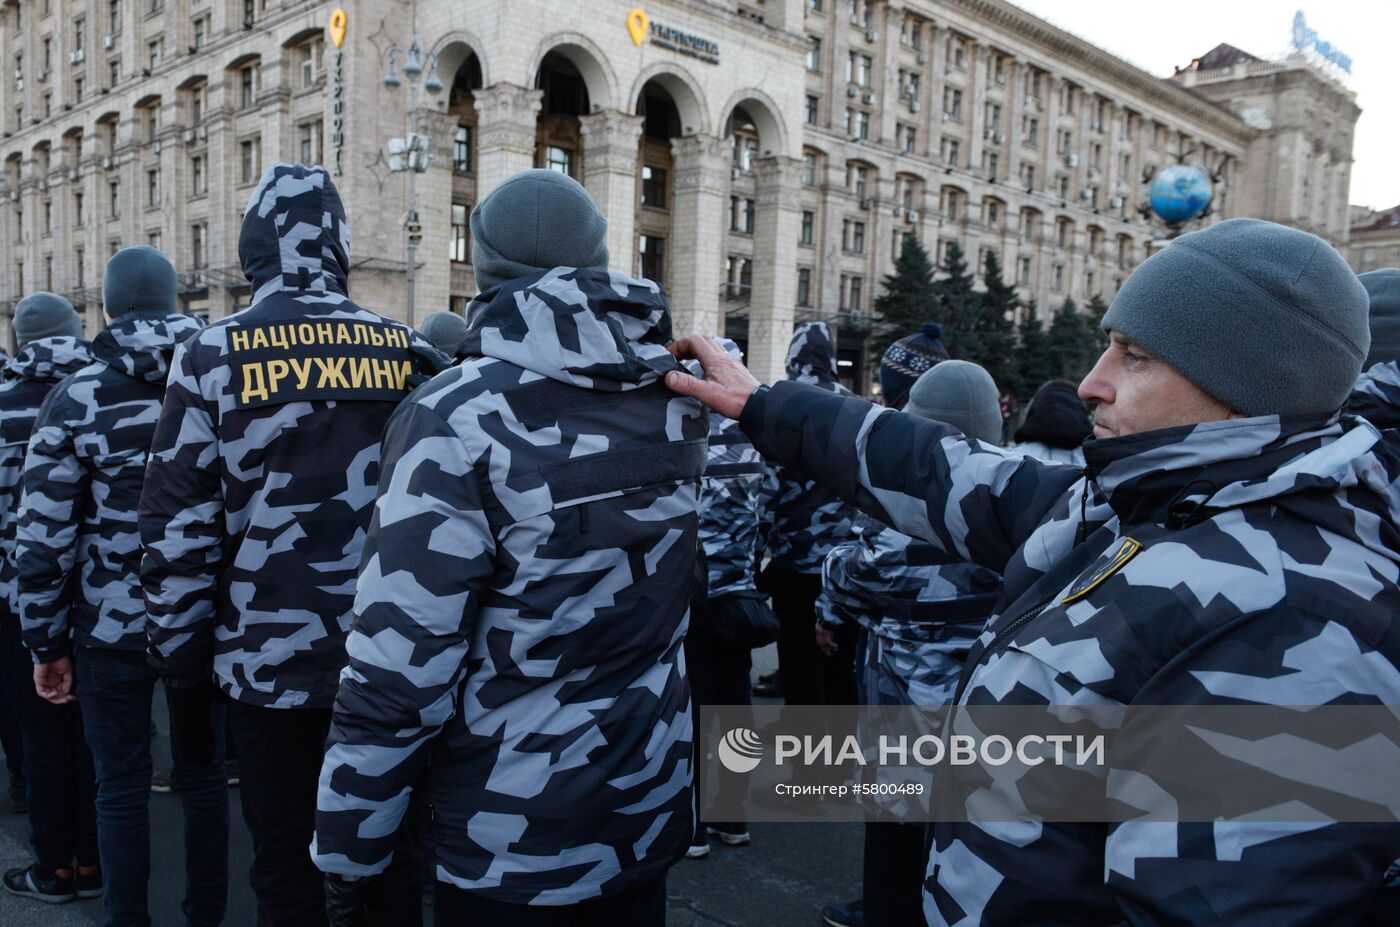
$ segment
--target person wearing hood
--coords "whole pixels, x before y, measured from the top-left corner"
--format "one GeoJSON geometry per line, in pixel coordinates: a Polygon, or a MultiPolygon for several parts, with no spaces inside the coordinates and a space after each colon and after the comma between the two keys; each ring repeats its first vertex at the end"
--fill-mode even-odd
{"type": "Polygon", "coordinates": [[[480,288],[463,348],[468,358],[415,392],[386,427],[379,499],[365,548],[348,651],[321,777],[314,858],[339,896],[390,863],[393,831],[422,780],[434,811],[435,922],[439,925],[616,923],[644,927],[665,921],[665,873],[685,852],[693,832],[691,700],[682,652],[696,551],[700,480],[706,464],[708,421],[699,403],[670,394],[660,379],[680,366],[666,349],[673,336],[666,298],[657,283],[609,272],[605,219],[581,185],[552,171],[533,170],[514,175],[480,202],[472,214],[474,268],[480,288]]]}
{"type": "Polygon", "coordinates": [[[421,323],[418,330],[421,335],[436,348],[450,358],[459,360],[463,357],[460,352],[468,327],[466,320],[455,312],[443,311],[429,314],[421,323]]]}
{"type": "MultiPolygon", "coordinates": [[[[707,379],[670,375],[667,385],[735,417],[763,455],[802,471],[891,526],[1003,575],[1006,591],[968,659],[952,704],[1086,706],[1400,704],[1400,551],[1392,486],[1400,467],[1371,423],[1340,413],[1369,348],[1366,291],[1333,248],[1312,234],[1259,220],[1231,219],[1181,237],[1140,265],[1120,289],[1102,322],[1112,341],[1080,387],[1080,398],[1099,404],[1084,468],[1049,464],[969,440],[946,426],[787,382],[765,389],[706,340],[688,339],[674,350],[701,360],[707,379]]],[[[1139,821],[1079,824],[996,819],[934,823],[923,910],[929,925],[1004,927],[1046,921],[1084,925],[1211,923],[1245,925],[1357,923],[1374,903],[1387,868],[1400,854],[1400,825],[1320,822],[1309,812],[1301,820],[1139,821]]],[[[1293,787],[1266,765],[1251,764],[1248,781],[1271,796],[1293,787]]],[[[986,807],[1015,799],[988,793],[986,807]]]]}
{"type": "MultiPolygon", "coordinates": [[[[350,231],[338,192],[324,168],[278,162],[266,170],[246,205],[239,243],[239,260],[253,288],[252,306],[205,328],[176,349],[140,506],[140,529],[146,551],[140,572],[148,610],[151,660],[173,691],[185,692],[191,718],[200,697],[211,702],[222,689],[239,762],[242,810],[255,846],[250,880],[257,898],[259,923],[268,927],[325,923],[322,877],[307,855],[314,825],[316,782],[351,618],[355,575],[376,492],[382,429],[434,350],[408,327],[362,308],[349,299],[350,231]]],[[[175,718],[172,737],[189,753],[210,753],[205,730],[175,718]]],[[[394,923],[413,924],[420,916],[412,887],[395,890],[380,888],[403,907],[394,923]]],[[[416,878],[407,859],[394,877],[416,878]]]]}
{"type": "MultiPolygon", "coordinates": [[[[199,320],[178,312],[176,273],[167,258],[152,247],[122,249],[108,261],[103,278],[103,308],[108,325],[92,342],[92,363],[68,377],[49,394],[37,417],[24,464],[16,541],[18,604],[25,645],[34,657],[34,684],[40,696],[58,705],[83,692],[83,720],[97,775],[97,830],[105,878],[107,923],[116,927],[148,926],[147,885],[150,868],[149,787],[152,771],[150,722],[157,674],[146,661],[146,612],[139,581],[141,550],[136,511],[175,346],[202,328],[199,320]]],[[[193,923],[218,923],[226,908],[228,815],[221,743],[206,756],[192,757],[173,751],[185,819],[186,912],[193,923]]],[[[222,731],[222,714],[207,706],[205,722],[213,742],[222,731]]],[[[176,711],[178,692],[167,697],[176,711]]]]}
{"type": "Polygon", "coordinates": [[[1363,365],[1363,373],[1358,379],[1347,405],[1348,412],[1365,418],[1377,427],[1388,433],[1387,437],[1393,444],[1400,440],[1393,431],[1400,427],[1400,268],[1387,268],[1362,274],[1358,278],[1367,291],[1369,302],[1370,349],[1363,365]]]}
{"type": "MultiPolygon", "coordinates": [[[[965,658],[994,609],[1003,587],[998,574],[890,528],[862,513],[853,526],[853,538],[832,549],[824,561],[822,593],[817,602],[819,646],[841,625],[858,626],[857,664],[860,704],[876,706],[943,706],[951,700],[965,658]]],[[[846,904],[828,904],[822,911],[824,921],[837,927],[897,927],[920,923],[924,858],[924,826],[882,820],[865,824],[862,898],[846,904]]],[[[905,392],[903,411],[910,415],[942,422],[970,438],[996,445],[1001,433],[1000,399],[995,381],[981,365],[959,360],[945,360],[927,370],[905,392]]]]}
{"type": "Polygon", "coordinates": [[[7,891],[52,902],[100,896],[102,889],[95,806],[96,787],[92,757],[83,730],[83,713],[76,702],[55,705],[40,697],[33,683],[33,662],[21,639],[16,580],[16,520],[26,448],[45,397],[65,378],[93,362],[89,344],[82,339],[83,321],[69,301],[55,294],[40,291],[23,298],[16,307],[13,324],[19,351],[5,365],[0,390],[0,669],[6,698],[20,727],[25,778],[20,796],[26,798],[36,860],[29,866],[9,870],[3,878],[7,891]]]}
{"type": "MultiPolygon", "coordinates": [[[[821,590],[821,564],[830,550],[848,537],[855,510],[826,488],[796,470],[767,460],[761,502],[770,561],[762,580],[781,625],[778,644],[779,680],[785,703],[796,705],[854,704],[855,694],[853,659],[855,628],[844,628],[831,656],[818,649],[811,633],[816,619],[815,602],[821,590]]],[[[821,321],[799,324],[790,343],[786,366],[788,380],[841,396],[852,395],[838,380],[835,349],[827,325],[821,321]]]]}
{"type": "Polygon", "coordinates": [[[1083,442],[1092,436],[1093,430],[1089,414],[1074,385],[1065,379],[1049,380],[1037,390],[1028,407],[1025,420],[1015,433],[1013,449],[1018,453],[1048,463],[1063,463],[1081,467],[1084,463],[1083,442]]]}

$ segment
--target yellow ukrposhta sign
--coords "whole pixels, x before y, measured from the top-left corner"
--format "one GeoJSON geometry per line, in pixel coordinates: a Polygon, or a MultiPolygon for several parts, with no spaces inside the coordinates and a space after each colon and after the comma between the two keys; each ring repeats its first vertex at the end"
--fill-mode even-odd
{"type": "Polygon", "coordinates": [[[341,48],[345,37],[348,18],[345,10],[337,8],[332,12],[329,22],[329,31],[333,44],[337,49],[341,48]]]}
{"type": "Polygon", "coordinates": [[[648,16],[642,8],[637,8],[628,13],[627,24],[630,35],[635,45],[640,46],[644,41],[648,27],[648,16]]]}

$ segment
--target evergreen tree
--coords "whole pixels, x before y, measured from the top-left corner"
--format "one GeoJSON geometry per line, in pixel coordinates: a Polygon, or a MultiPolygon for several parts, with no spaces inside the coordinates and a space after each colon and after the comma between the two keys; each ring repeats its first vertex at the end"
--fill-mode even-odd
{"type": "Polygon", "coordinates": [[[982,309],[978,323],[980,357],[975,360],[986,368],[1002,391],[1014,388],[1019,378],[1016,335],[1013,320],[1015,312],[1021,304],[1014,288],[1003,280],[999,259],[995,251],[990,249],[986,253],[983,275],[985,289],[982,295],[982,309]]]}
{"type": "Polygon", "coordinates": [[[1080,310],[1072,298],[1067,298],[1062,306],[1055,312],[1046,340],[1046,355],[1055,376],[1077,383],[1089,372],[1097,358],[1095,351],[1095,340],[1090,321],[1080,310]]]}
{"type": "Polygon", "coordinates": [[[1109,307],[1100,294],[1095,294],[1086,304],[1095,351],[1095,359],[1105,351],[1109,344],[1108,334],[1103,331],[1101,323],[1109,307]]]}
{"type": "Polygon", "coordinates": [[[969,271],[962,249],[956,242],[949,241],[940,269],[942,276],[935,283],[938,300],[937,319],[943,326],[943,340],[949,351],[951,357],[980,363],[984,352],[980,336],[982,327],[983,303],[981,295],[975,291],[975,278],[969,271]]]}
{"type": "Polygon", "coordinates": [[[1059,375],[1048,350],[1046,332],[1041,322],[1036,316],[1036,304],[1032,301],[1028,305],[1021,322],[1017,328],[1018,347],[1016,376],[1010,387],[1014,395],[1024,406],[1043,383],[1059,375]]]}
{"type": "Polygon", "coordinates": [[[926,250],[914,235],[904,235],[893,273],[883,279],[883,291],[876,299],[874,305],[884,323],[881,330],[869,342],[877,363],[885,350],[892,342],[919,330],[924,322],[935,320],[938,309],[938,300],[934,274],[934,266],[926,250]]]}

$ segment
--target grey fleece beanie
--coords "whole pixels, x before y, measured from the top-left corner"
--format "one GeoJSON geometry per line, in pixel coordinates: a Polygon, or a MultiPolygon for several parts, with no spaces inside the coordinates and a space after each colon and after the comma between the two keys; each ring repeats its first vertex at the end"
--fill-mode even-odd
{"type": "Polygon", "coordinates": [[[107,263],[103,280],[103,309],[112,320],[129,311],[161,311],[172,313],[178,312],[177,283],[175,271],[169,259],[160,251],[146,244],[122,249],[112,256],[107,263]]]}
{"type": "Polygon", "coordinates": [[[1369,323],[1371,338],[1370,348],[1362,370],[1368,369],[1375,364],[1400,359],[1400,269],[1388,268],[1362,274],[1358,278],[1367,291],[1369,298],[1369,323]]]}
{"type": "Polygon", "coordinates": [[[520,172],[505,181],[478,204],[471,214],[472,260],[478,287],[483,292],[512,279],[562,266],[606,270],[609,256],[605,242],[606,220],[586,190],[574,180],[556,171],[539,169],[520,172]]]}
{"type": "Polygon", "coordinates": [[[13,327],[19,349],[38,339],[63,336],[81,338],[83,331],[82,319],[69,300],[51,292],[40,291],[21,299],[17,305],[13,319],[13,327]]]}
{"type": "Polygon", "coordinates": [[[450,356],[455,356],[468,330],[467,322],[460,316],[450,311],[440,311],[426,316],[419,327],[419,332],[437,349],[450,356]]]}
{"type": "Polygon", "coordinates": [[[910,389],[905,411],[909,414],[946,423],[956,428],[966,436],[992,444],[1000,444],[1002,428],[998,389],[991,375],[980,365],[962,360],[944,360],[919,376],[910,389]]]}
{"type": "Polygon", "coordinates": [[[1366,291],[1340,255],[1322,239],[1302,231],[1257,219],[1232,219],[1181,237],[1137,267],[1121,288],[1101,323],[1104,331],[1116,331],[1147,348],[1211,396],[1245,416],[1279,413],[1325,414],[1337,410],[1347,398],[1369,349],[1366,291]]]}

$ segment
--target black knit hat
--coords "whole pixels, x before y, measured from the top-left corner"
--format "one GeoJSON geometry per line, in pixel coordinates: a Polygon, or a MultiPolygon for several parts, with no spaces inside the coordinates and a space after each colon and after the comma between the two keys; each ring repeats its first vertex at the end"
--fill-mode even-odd
{"type": "Polygon", "coordinates": [[[886,405],[890,407],[896,407],[902,404],[915,381],[925,372],[941,361],[949,359],[949,353],[941,341],[941,328],[937,323],[927,322],[922,325],[920,332],[906,336],[893,343],[885,352],[879,365],[878,376],[886,405]]]}

